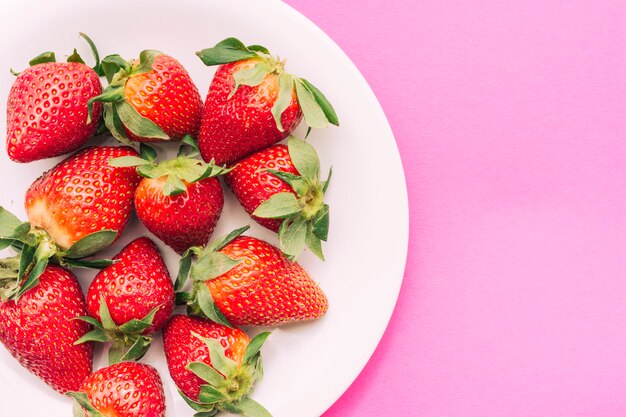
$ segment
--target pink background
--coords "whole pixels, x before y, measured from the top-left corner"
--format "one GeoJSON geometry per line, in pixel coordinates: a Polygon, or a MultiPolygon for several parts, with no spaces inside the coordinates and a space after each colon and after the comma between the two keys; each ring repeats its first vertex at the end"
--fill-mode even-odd
{"type": "Polygon", "coordinates": [[[626,5],[625,1],[531,0],[315,1],[287,0],[329,34],[356,63],[376,93],[390,121],[402,156],[409,190],[411,221],[409,254],[402,291],[392,321],[376,353],[360,377],[324,417],[418,416],[423,417],[491,417],[626,416],[626,5]]]}

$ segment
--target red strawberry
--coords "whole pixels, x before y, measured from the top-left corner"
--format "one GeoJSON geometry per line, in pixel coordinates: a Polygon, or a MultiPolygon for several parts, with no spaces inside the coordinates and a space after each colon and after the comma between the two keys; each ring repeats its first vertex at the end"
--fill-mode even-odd
{"type": "Polygon", "coordinates": [[[303,116],[308,126],[316,128],[326,127],[330,124],[338,125],[338,119],[332,106],[321,92],[305,79],[296,77],[284,71],[285,62],[271,56],[266,48],[256,45],[247,47],[235,38],[228,38],[211,48],[196,53],[206,65],[225,64],[218,68],[206,98],[199,136],[199,145],[203,158],[207,161],[214,159],[217,164],[231,163],[254,152],[265,148],[285,138],[297,127],[303,116]]]}
{"type": "Polygon", "coordinates": [[[293,164],[286,146],[279,144],[248,156],[234,165],[232,171],[225,177],[228,184],[247,213],[251,215],[254,220],[263,226],[277,233],[283,219],[258,217],[253,214],[258,207],[274,195],[280,193],[289,193],[295,196],[295,192],[291,186],[269,171],[274,170],[289,173],[299,177],[299,173],[293,164]]]}
{"type": "Polygon", "coordinates": [[[112,230],[120,235],[128,220],[132,210],[132,197],[140,179],[134,169],[113,167],[108,164],[109,160],[117,157],[138,155],[133,149],[128,147],[92,147],[79,152],[65,160],[43,175],[30,186],[26,193],[25,207],[30,222],[33,227],[45,230],[60,249],[68,249],[85,236],[101,230],[112,230]]]}
{"type": "Polygon", "coordinates": [[[174,308],[174,295],[173,284],[166,266],[155,244],[149,238],[143,237],[130,242],[114,259],[115,263],[102,270],[91,283],[87,293],[87,304],[89,316],[82,319],[94,325],[95,329],[79,341],[114,341],[113,346],[109,352],[110,363],[140,359],[147,351],[152,340],[151,335],[160,330],[166,323],[174,308]]]}
{"type": "Polygon", "coordinates": [[[92,344],[75,346],[74,342],[88,332],[90,328],[88,324],[74,319],[86,313],[86,307],[83,295],[75,276],[69,271],[58,266],[49,265],[39,277],[39,283],[27,291],[20,297],[7,298],[7,289],[18,286],[17,271],[19,263],[17,259],[0,260],[3,276],[14,275],[14,278],[0,278],[0,286],[3,290],[0,303],[0,340],[13,356],[25,367],[57,391],[64,393],[71,390],[77,390],[90,373],[92,365],[92,344]],[[9,274],[10,269],[14,274],[9,274]]]}
{"type": "Polygon", "coordinates": [[[290,136],[287,146],[280,144],[258,152],[238,162],[226,178],[235,195],[245,209],[258,223],[278,233],[281,249],[293,260],[306,245],[319,257],[324,260],[320,241],[327,241],[329,220],[329,208],[322,199],[329,183],[330,175],[326,181],[320,181],[320,164],[315,148],[303,141],[290,136]]]}
{"type": "Polygon", "coordinates": [[[191,313],[201,315],[223,324],[272,326],[295,321],[316,319],[327,313],[328,301],[322,290],[299,264],[289,261],[280,250],[264,241],[253,237],[239,235],[248,229],[244,227],[233,232],[228,236],[220,238],[205,248],[191,248],[181,259],[179,276],[175,285],[179,300],[186,302],[191,313]],[[188,277],[192,279],[192,289],[190,293],[181,292],[188,277]],[[194,255],[196,260],[192,261],[194,255]]]}
{"type": "MultiPolygon", "coordinates": [[[[128,147],[94,147],[85,149],[66,159],[37,179],[26,192],[25,205],[29,223],[22,223],[14,216],[0,207],[0,249],[12,245],[21,249],[24,265],[34,269],[26,289],[35,284],[38,274],[42,272],[50,259],[65,266],[104,267],[111,261],[86,261],[82,259],[107,247],[118,238],[126,225],[132,210],[132,199],[140,178],[133,168],[117,168],[109,166],[108,160],[115,157],[137,155],[133,149],[128,147]]],[[[23,273],[29,268],[22,268],[20,278],[24,278],[23,273]]]]}
{"type": "MultiPolygon", "coordinates": [[[[7,149],[9,157],[16,162],[28,162],[60,155],[79,149],[97,130],[102,109],[101,103],[93,107],[92,119],[88,121],[88,100],[102,93],[102,88],[97,72],[83,63],[81,58],[75,52],[66,63],[55,63],[54,53],[44,53],[30,62],[32,66],[18,75],[10,91],[7,106],[7,149]]],[[[81,34],[93,46],[97,61],[97,52],[91,41],[85,35],[81,34]]]]}
{"type": "Polygon", "coordinates": [[[196,412],[214,413],[224,411],[254,417],[272,417],[266,410],[247,396],[254,384],[262,375],[260,349],[270,333],[262,333],[251,341],[243,331],[199,318],[180,315],[175,315],[163,331],[165,353],[170,373],[182,396],[196,412]]]}
{"type": "MultiPolygon", "coordinates": [[[[120,158],[111,162],[114,166],[138,166],[137,170],[140,175],[144,176],[135,193],[134,201],[137,214],[147,229],[180,254],[192,246],[201,246],[207,243],[221,214],[224,201],[223,193],[220,183],[215,177],[229,171],[192,157],[197,151],[197,147],[190,155],[183,155],[181,150],[178,157],[172,160],[156,163],[156,151],[142,144],[143,159],[134,157],[120,158]]],[[[188,136],[184,143],[196,146],[188,136]]]]}
{"type": "Polygon", "coordinates": [[[96,371],[87,378],[78,392],[67,393],[75,399],[75,416],[100,417],[165,417],[166,404],[162,381],[156,369],[148,365],[128,362],[110,366],[96,371]]]}
{"type": "Polygon", "coordinates": [[[192,246],[202,245],[207,243],[221,214],[224,200],[221,186],[216,178],[208,178],[192,183],[183,182],[186,188],[184,194],[170,195],[165,195],[164,190],[167,180],[163,177],[154,179],[148,178],[143,179],[138,188],[135,195],[135,205],[138,216],[147,229],[180,254],[192,246]]]}
{"type": "Polygon", "coordinates": [[[117,55],[109,56],[103,59],[103,67],[110,83],[104,93],[90,101],[90,103],[101,101],[105,103],[104,118],[107,127],[117,139],[126,143],[131,140],[145,142],[181,140],[187,134],[195,136],[199,129],[202,110],[202,102],[199,92],[184,67],[175,58],[153,50],[146,50],[140,53],[140,59],[127,62],[117,55]]]}

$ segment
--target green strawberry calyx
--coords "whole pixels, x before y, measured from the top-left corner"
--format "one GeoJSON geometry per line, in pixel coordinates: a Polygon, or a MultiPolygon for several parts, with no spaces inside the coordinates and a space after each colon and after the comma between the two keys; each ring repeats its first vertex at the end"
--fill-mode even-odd
{"type": "Polygon", "coordinates": [[[104,123],[114,137],[123,143],[133,145],[126,132],[124,127],[138,137],[159,141],[167,141],[172,139],[156,123],[140,114],[133,105],[126,100],[124,93],[126,82],[134,76],[153,71],[154,60],[163,53],[155,50],[145,50],[140,53],[139,60],[127,61],[118,55],[110,55],[104,58],[101,63],[102,71],[109,83],[106,89],[98,96],[91,98],[88,102],[89,117],[88,122],[90,121],[94,102],[100,102],[104,103],[104,123]]]}
{"type": "Polygon", "coordinates": [[[182,144],[177,157],[173,159],[157,163],[157,153],[155,149],[145,144],[140,145],[140,157],[126,156],[111,159],[108,164],[115,167],[137,167],[138,174],[145,178],[154,179],[164,177],[165,181],[162,192],[166,196],[173,196],[185,193],[188,185],[205,179],[222,175],[232,171],[228,168],[217,166],[213,160],[207,163],[197,158],[199,152],[196,141],[188,134],[183,140],[182,144]],[[190,148],[192,152],[186,152],[186,148],[190,148]]]}
{"type": "Polygon", "coordinates": [[[196,53],[206,66],[218,65],[246,60],[254,60],[254,66],[236,71],[233,75],[236,87],[231,91],[229,98],[235,94],[239,86],[244,85],[254,87],[262,83],[266,76],[270,74],[278,75],[279,90],[277,98],[271,110],[275,120],[277,128],[280,132],[284,131],[281,120],[282,114],[290,105],[294,90],[306,123],[311,128],[326,128],[331,124],[339,126],[339,120],[333,107],[324,94],[306,79],[284,72],[285,61],[271,55],[267,48],[259,45],[245,46],[240,40],[230,37],[218,43],[213,47],[201,50],[196,53]]]}
{"type": "Polygon", "coordinates": [[[266,409],[248,396],[255,383],[262,378],[263,370],[260,349],[270,334],[269,331],[258,335],[252,339],[248,345],[241,364],[227,357],[221,344],[216,339],[206,338],[193,332],[193,336],[203,341],[208,346],[211,365],[201,362],[192,362],[185,367],[206,383],[200,386],[200,392],[197,400],[191,399],[180,391],[180,395],[196,413],[194,417],[212,416],[222,411],[249,417],[273,417],[266,409]]]}
{"type": "Polygon", "coordinates": [[[74,399],[73,416],[76,417],[105,417],[101,412],[97,410],[90,400],[88,395],[84,392],[79,392],[70,391],[64,394],[74,399]]]}
{"type": "Polygon", "coordinates": [[[190,247],[182,256],[179,265],[179,271],[174,285],[177,305],[187,305],[189,314],[207,318],[215,322],[230,327],[234,327],[219,309],[212,296],[206,282],[219,277],[240,264],[242,260],[233,259],[219,251],[250,228],[245,226],[237,229],[225,236],[220,237],[204,247],[190,247]],[[191,278],[191,291],[185,291],[185,284],[191,278]]]}
{"type": "Polygon", "coordinates": [[[278,234],[281,250],[292,261],[301,253],[306,245],[315,255],[324,260],[321,242],[327,241],[329,225],[329,206],[324,203],[324,195],[329,185],[332,174],[332,168],[325,181],[320,180],[320,163],[318,155],[313,146],[302,140],[291,136],[288,140],[288,151],[293,164],[300,175],[295,175],[291,173],[277,170],[267,170],[273,175],[285,182],[293,189],[294,193],[288,192],[276,193],[257,207],[253,213],[256,217],[276,219],[282,219],[278,234]]]}
{"type": "Polygon", "coordinates": [[[55,263],[65,267],[76,267],[102,269],[110,265],[115,261],[105,259],[95,260],[82,259],[91,256],[111,245],[116,240],[118,232],[106,229],[87,235],[66,250],[59,247],[45,230],[32,226],[27,222],[22,222],[10,212],[0,206],[0,249],[13,248],[19,255],[0,261],[0,300],[17,300],[26,292],[38,284],[39,278],[46,268],[49,262],[55,263]]]}
{"type": "MultiPolygon", "coordinates": [[[[95,66],[92,68],[99,77],[105,75],[102,69],[98,50],[94,43],[89,36],[81,32],[78,34],[87,42],[90,47],[95,60],[95,66]]],[[[40,54],[29,61],[29,67],[44,63],[57,62],[55,53],[51,51],[47,51],[40,54]]],[[[74,62],[84,64],[86,64],[75,48],[72,54],[67,57],[67,62],[74,62]]],[[[18,76],[20,73],[10,69],[11,74],[18,76]]]]}
{"type": "Polygon", "coordinates": [[[156,314],[162,306],[158,306],[151,310],[149,314],[140,319],[132,319],[125,323],[118,326],[112,318],[104,296],[101,296],[99,309],[100,321],[95,318],[88,316],[81,316],[77,318],[92,325],[94,329],[79,339],[73,344],[77,345],[89,342],[114,342],[109,350],[109,365],[127,361],[135,361],[140,359],[147,353],[152,341],[152,336],[144,334],[152,325],[156,314]]]}

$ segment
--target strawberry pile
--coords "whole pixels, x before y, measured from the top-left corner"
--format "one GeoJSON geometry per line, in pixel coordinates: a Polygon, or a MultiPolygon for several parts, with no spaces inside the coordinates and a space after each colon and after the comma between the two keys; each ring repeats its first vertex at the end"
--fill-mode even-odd
{"type": "Polygon", "coordinates": [[[43,174],[27,189],[24,201],[27,217],[25,223],[0,206],[0,249],[12,249],[16,255],[0,260],[0,341],[21,364],[55,390],[75,399],[74,416],[163,417],[166,409],[163,382],[155,368],[138,362],[147,353],[155,333],[163,331],[165,357],[172,380],[197,417],[210,417],[222,411],[253,417],[272,417],[268,411],[248,395],[262,377],[261,347],[270,334],[264,331],[251,339],[239,326],[276,326],[323,317],[329,307],[325,293],[296,259],[306,248],[324,261],[322,242],[328,239],[329,207],[323,200],[332,173],[321,179],[319,156],[312,145],[291,135],[303,121],[310,129],[338,125],[337,115],[326,97],[310,81],[286,72],[284,62],[259,45],[247,46],[231,37],[196,53],[205,64],[218,66],[204,103],[190,75],[175,58],[155,50],[142,50],[137,59],[127,60],[115,54],[101,59],[91,38],[81,33],[92,49],[96,63],[93,69],[74,51],[65,62],[57,62],[53,52],[45,52],[29,62],[31,66],[18,74],[8,96],[6,149],[11,160],[21,164],[75,152],[43,174]],[[248,214],[262,226],[277,233],[278,246],[246,234],[248,225],[212,240],[212,234],[223,213],[225,183],[248,214]],[[151,234],[180,255],[179,272],[173,280],[156,243],[146,236],[131,241],[112,259],[101,259],[97,253],[110,246],[122,235],[133,211],[151,234]],[[110,367],[93,371],[94,343],[107,343],[110,367]],[[94,268],[100,270],[84,294],[71,268],[94,268]],[[164,148],[177,141],[178,157],[165,161],[150,144],[158,141],[164,148]],[[123,143],[119,146],[98,146],[109,134],[123,143]],[[174,313],[177,305],[186,307],[186,314],[174,313]],[[83,147],[95,135],[92,146],[83,147]]]}

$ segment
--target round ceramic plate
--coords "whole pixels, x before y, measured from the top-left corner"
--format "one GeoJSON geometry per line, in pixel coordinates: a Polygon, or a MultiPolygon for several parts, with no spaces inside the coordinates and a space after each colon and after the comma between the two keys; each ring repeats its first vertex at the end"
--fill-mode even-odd
{"type": "MultiPolygon", "coordinates": [[[[320,154],[324,171],[333,166],[333,179],[326,198],[332,210],[329,242],[325,245],[326,263],[320,262],[310,253],[303,254],[299,261],[321,285],[329,297],[330,309],[322,320],[276,328],[263,349],[265,376],[252,395],[276,417],[318,417],[348,388],[367,362],[383,334],[395,304],[403,275],[408,240],[408,209],[405,181],[396,143],[384,114],[368,85],[351,61],[321,30],[293,9],[279,1],[108,1],[103,3],[66,1],[22,2],[16,0],[0,3],[0,102],[4,105],[14,77],[8,73],[10,67],[18,70],[25,67],[29,59],[44,51],[56,51],[59,60],[75,46],[89,63],[89,50],[78,36],[79,30],[90,34],[103,55],[118,53],[130,60],[144,49],[157,49],[176,57],[188,70],[203,95],[207,92],[215,69],[204,66],[194,52],[233,35],[247,44],[264,44],[274,54],[287,59],[287,71],[307,78],[323,91],[336,108],[341,127],[314,131],[309,138],[320,154]]],[[[71,401],[54,392],[21,366],[0,346],[0,401],[4,415],[39,415],[43,409],[48,417],[71,416],[71,401]]],[[[25,220],[23,197],[30,183],[62,158],[18,165],[8,159],[3,145],[0,154],[0,204],[25,220]]],[[[165,382],[168,416],[192,416],[192,412],[178,395],[167,371],[161,340],[158,336],[144,361],[158,368],[165,382]]],[[[227,190],[226,203],[215,237],[245,224],[252,224],[249,233],[276,244],[276,236],[252,222],[227,190]]],[[[133,238],[148,233],[134,218],[125,234],[105,255],[112,256],[133,238]]],[[[177,255],[159,242],[172,274],[177,272],[177,255]]],[[[96,272],[76,271],[83,287],[87,287],[96,272]]],[[[103,367],[105,363],[101,348],[96,351],[95,367],[103,367]]],[[[114,143],[110,138],[92,138],[88,144],[114,143]]],[[[3,115],[0,130],[7,131],[3,115]]]]}

